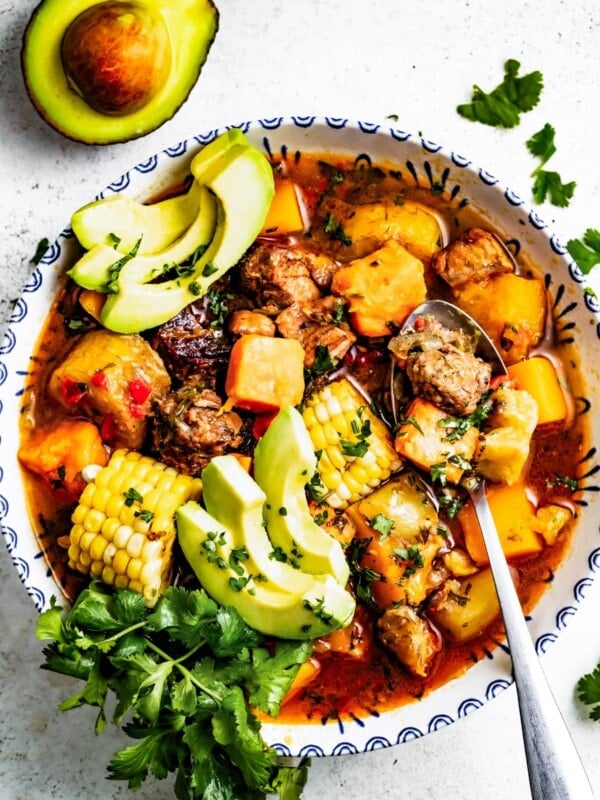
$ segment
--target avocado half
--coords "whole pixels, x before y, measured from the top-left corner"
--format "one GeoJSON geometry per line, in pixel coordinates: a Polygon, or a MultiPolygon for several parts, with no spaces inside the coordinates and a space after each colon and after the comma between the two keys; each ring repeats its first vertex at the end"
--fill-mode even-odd
{"type": "Polygon", "coordinates": [[[27,92],[36,110],[49,125],[68,138],[87,144],[107,144],[126,141],[146,135],[168,121],[185,101],[198,78],[218,29],[219,13],[212,0],[134,0],[138,5],[145,6],[161,16],[166,26],[171,46],[171,65],[163,85],[144,107],[123,115],[104,114],[91,107],[70,85],[62,61],[61,48],[64,35],[69,26],[79,15],[93,6],[99,5],[99,0],[43,0],[34,11],[24,32],[21,56],[21,65],[27,92]]]}

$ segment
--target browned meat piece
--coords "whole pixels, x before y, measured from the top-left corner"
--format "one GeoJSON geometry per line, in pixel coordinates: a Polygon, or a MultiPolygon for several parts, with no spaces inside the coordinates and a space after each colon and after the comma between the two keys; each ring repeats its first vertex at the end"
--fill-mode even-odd
{"type": "Polygon", "coordinates": [[[307,302],[320,297],[320,290],[311,276],[308,266],[311,254],[302,249],[269,242],[256,244],[242,260],[240,266],[240,284],[242,291],[250,296],[255,306],[267,313],[276,313],[295,302],[307,302]]]}
{"type": "Polygon", "coordinates": [[[230,332],[235,335],[239,335],[256,334],[271,337],[275,335],[276,329],[275,324],[271,318],[260,312],[243,309],[232,312],[227,323],[227,327],[230,332]]]}
{"type": "Polygon", "coordinates": [[[434,657],[441,650],[441,638],[424,617],[418,615],[414,608],[405,605],[389,608],[380,618],[377,625],[380,639],[385,646],[392,651],[409,672],[420,677],[426,677],[430,671],[434,657]]]}
{"type": "Polygon", "coordinates": [[[483,394],[488,388],[491,375],[490,365],[473,355],[450,345],[446,345],[439,349],[430,349],[416,354],[408,358],[406,364],[406,371],[411,383],[414,394],[427,399],[440,408],[458,416],[468,415],[474,411],[483,394]]]}
{"type": "Polygon", "coordinates": [[[295,302],[279,314],[276,319],[277,330],[285,338],[297,339],[303,346],[305,353],[305,367],[310,368],[314,365],[317,347],[327,348],[333,364],[337,364],[345,355],[356,341],[356,337],[346,325],[335,321],[340,301],[330,296],[306,304],[295,302]]]}
{"type": "Polygon", "coordinates": [[[448,284],[453,288],[457,288],[468,282],[476,282],[484,280],[492,274],[514,272],[515,266],[510,254],[500,240],[493,233],[474,227],[469,229],[457,239],[437,253],[433,258],[431,263],[434,271],[448,284]]]}
{"type": "Polygon", "coordinates": [[[211,328],[206,323],[206,312],[192,305],[187,307],[175,317],[161,326],[153,337],[152,345],[160,355],[173,379],[181,383],[192,382],[205,386],[214,388],[218,376],[225,373],[229,359],[231,343],[218,329],[211,328]]]}
{"type": "Polygon", "coordinates": [[[244,441],[243,421],[237,413],[230,411],[222,411],[221,399],[212,391],[187,384],[168,394],[155,405],[155,423],[152,431],[153,449],[159,459],[180,471],[192,475],[197,475],[205,467],[212,457],[239,449],[244,441]]]}
{"type": "Polygon", "coordinates": [[[320,288],[325,290],[329,288],[335,274],[341,265],[325,254],[319,254],[306,251],[307,261],[306,260],[307,268],[313,280],[320,288]]]}
{"type": "Polygon", "coordinates": [[[389,347],[410,380],[414,394],[428,400],[440,408],[452,414],[463,416],[474,411],[484,392],[488,389],[491,376],[491,365],[472,354],[473,341],[463,332],[449,330],[431,317],[418,317],[413,328],[407,328],[390,341],[389,347]]]}

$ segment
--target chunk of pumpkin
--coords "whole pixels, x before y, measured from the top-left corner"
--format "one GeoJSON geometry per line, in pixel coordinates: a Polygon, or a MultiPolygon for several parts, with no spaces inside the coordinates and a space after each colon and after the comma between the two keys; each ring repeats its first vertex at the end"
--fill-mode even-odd
{"type": "Polygon", "coordinates": [[[401,325],[414,308],[426,298],[426,288],[423,263],[395,240],[391,239],[366,257],[356,259],[336,272],[331,285],[332,294],[346,298],[351,327],[360,335],[368,337],[378,337],[392,334],[392,327],[401,325]]]}
{"type": "Polygon", "coordinates": [[[394,443],[397,452],[414,464],[427,471],[435,467],[443,470],[446,480],[451,483],[459,483],[464,471],[462,464],[463,460],[469,461],[474,457],[479,439],[479,430],[473,427],[469,428],[464,435],[453,441],[448,440],[448,429],[440,424],[442,420],[447,419],[449,415],[422,397],[416,397],[410,404],[405,413],[406,421],[398,429],[394,443]]]}
{"type": "Polygon", "coordinates": [[[301,402],[304,392],[304,349],[297,340],[264,336],[257,334],[242,335],[234,344],[231,353],[225,383],[225,391],[232,405],[258,413],[274,410],[287,405],[296,406],[301,402]]]}
{"type": "Polygon", "coordinates": [[[431,211],[421,204],[408,200],[400,204],[381,203],[365,204],[358,206],[350,217],[344,223],[344,231],[350,238],[359,253],[364,254],[374,251],[384,243],[392,239],[402,245],[413,255],[420,260],[427,261],[439,250],[442,244],[442,234],[437,219],[431,211]]]}
{"type": "MultiPolygon", "coordinates": [[[[492,516],[494,520],[503,551],[508,559],[531,556],[541,551],[544,543],[537,532],[540,526],[534,506],[528,498],[525,487],[521,482],[512,486],[496,485],[487,485],[486,493],[492,516]]],[[[467,502],[458,512],[457,517],[462,529],[466,548],[472,559],[479,565],[487,565],[489,561],[480,527],[471,503],[467,502]]]]}
{"type": "Polygon", "coordinates": [[[36,429],[29,440],[23,443],[18,454],[20,461],[26,468],[42,477],[55,492],[58,498],[68,503],[77,501],[86,484],[81,475],[83,468],[91,464],[105,466],[108,461],[108,454],[103,444],[99,431],[92,422],[80,419],[66,419],[50,426],[36,429]]]}
{"type": "Polygon", "coordinates": [[[467,283],[456,290],[456,303],[473,317],[485,330],[492,339],[507,365],[516,363],[529,355],[530,349],[541,341],[544,333],[547,308],[546,290],[542,280],[527,278],[510,273],[495,274],[485,281],[467,283]]]}
{"type": "Polygon", "coordinates": [[[567,415],[567,406],[564,393],[561,387],[555,366],[549,359],[542,356],[535,356],[519,362],[508,367],[508,374],[515,387],[530,393],[538,406],[538,425],[551,423],[564,422],[567,415]]]}
{"type": "Polygon", "coordinates": [[[516,483],[520,478],[529,455],[532,435],[537,423],[537,406],[534,399],[527,392],[501,384],[492,396],[494,407],[486,425],[486,431],[480,437],[476,459],[478,472],[489,480],[510,485],[516,483]]]}
{"type": "Polygon", "coordinates": [[[301,232],[304,228],[304,221],[298,201],[297,189],[294,183],[288,178],[281,178],[275,181],[275,191],[262,231],[262,235],[280,235],[301,232]]]}

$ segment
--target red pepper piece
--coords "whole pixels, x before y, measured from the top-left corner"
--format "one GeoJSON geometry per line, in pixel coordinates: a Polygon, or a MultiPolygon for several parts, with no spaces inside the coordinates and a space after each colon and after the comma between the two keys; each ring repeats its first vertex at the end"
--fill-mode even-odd
{"type": "Polygon", "coordinates": [[[129,393],[133,403],[140,405],[144,403],[147,400],[151,393],[152,389],[151,385],[142,379],[136,378],[129,383],[129,393]]]}
{"type": "Polygon", "coordinates": [[[79,403],[87,392],[87,384],[77,382],[70,378],[66,377],[61,381],[60,387],[61,393],[66,404],[75,404],[79,403]]]}

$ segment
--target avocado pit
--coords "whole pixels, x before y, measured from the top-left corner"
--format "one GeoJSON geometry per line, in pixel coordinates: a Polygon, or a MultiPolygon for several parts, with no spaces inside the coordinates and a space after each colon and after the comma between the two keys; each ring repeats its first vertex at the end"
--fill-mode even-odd
{"type": "Polygon", "coordinates": [[[90,7],[77,16],[66,29],[61,44],[61,58],[70,87],[94,109],[104,114],[117,116],[130,114],[146,106],[166,83],[172,61],[170,40],[166,25],[160,13],[148,7],[134,3],[108,1],[90,7]]]}

